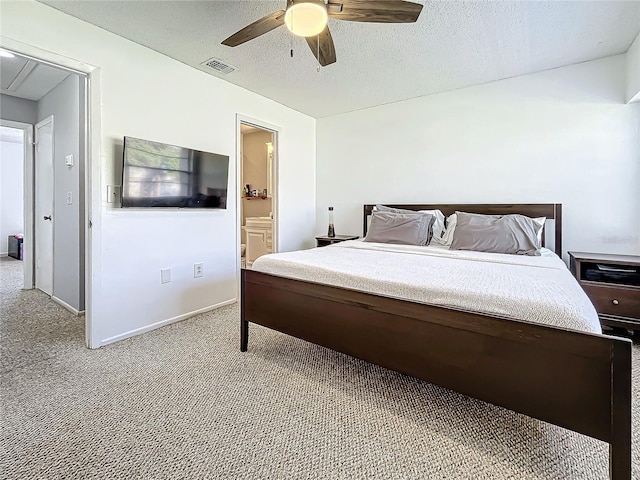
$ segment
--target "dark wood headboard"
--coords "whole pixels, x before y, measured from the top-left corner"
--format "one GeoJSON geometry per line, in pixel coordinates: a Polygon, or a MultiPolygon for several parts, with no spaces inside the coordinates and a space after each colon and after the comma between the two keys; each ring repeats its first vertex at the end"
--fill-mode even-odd
{"type": "MultiPolygon", "coordinates": [[[[416,211],[421,210],[431,210],[438,209],[442,211],[445,217],[457,211],[472,213],[501,215],[512,214],[521,214],[530,217],[543,217],[554,220],[555,231],[554,242],[555,253],[562,258],[562,204],[449,204],[386,204],[382,204],[390,207],[416,211]]],[[[363,235],[366,236],[368,224],[368,218],[371,214],[375,204],[364,204],[363,235]]],[[[544,244],[544,229],[543,231],[543,246],[544,244]]]]}

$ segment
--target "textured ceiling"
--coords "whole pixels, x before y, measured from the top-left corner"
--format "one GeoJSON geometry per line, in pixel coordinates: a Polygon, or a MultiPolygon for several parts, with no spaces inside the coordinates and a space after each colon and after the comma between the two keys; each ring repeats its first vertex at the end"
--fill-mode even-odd
{"type": "Polygon", "coordinates": [[[69,74],[69,72],[36,62],[30,60],[19,56],[11,58],[5,57],[0,57],[0,93],[35,101],[39,100],[65,79],[69,74]]]}
{"type": "Polygon", "coordinates": [[[374,24],[330,20],[329,24],[336,47],[337,62],[316,72],[317,63],[304,39],[295,37],[282,27],[235,48],[219,45],[222,40],[252,22],[285,6],[286,1],[82,1],[41,0],[46,4],[204,71],[213,72],[200,64],[214,56],[239,68],[228,75],[212,74],[315,117],[322,117],[576,63],[626,52],[640,29],[640,1],[427,1],[416,24],[374,24]],[[294,58],[288,53],[293,42],[294,58]]]}

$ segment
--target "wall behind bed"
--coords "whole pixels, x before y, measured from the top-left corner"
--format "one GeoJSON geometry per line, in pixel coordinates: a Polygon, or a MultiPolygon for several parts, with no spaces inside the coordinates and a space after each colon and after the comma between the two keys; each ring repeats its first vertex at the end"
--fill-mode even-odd
{"type": "Polygon", "coordinates": [[[317,123],[317,233],[326,232],[327,206],[334,206],[337,234],[362,234],[362,204],[367,203],[533,203],[562,202],[564,207],[564,250],[575,250],[640,254],[640,104],[625,104],[626,61],[624,54],[482,85],[319,119],[317,123]]]}

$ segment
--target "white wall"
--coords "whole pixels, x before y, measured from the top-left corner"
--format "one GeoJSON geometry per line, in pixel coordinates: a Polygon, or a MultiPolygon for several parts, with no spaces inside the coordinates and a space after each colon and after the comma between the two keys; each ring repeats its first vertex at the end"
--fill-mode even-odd
{"type": "Polygon", "coordinates": [[[53,234],[54,248],[53,295],[79,311],[84,310],[84,297],[81,293],[81,286],[84,278],[81,271],[81,260],[84,256],[84,246],[80,241],[80,232],[85,226],[80,214],[80,174],[84,160],[80,148],[80,115],[81,93],[84,80],[77,75],[70,75],[38,101],[38,122],[50,116],[54,115],[54,191],[53,234]],[[65,155],[73,155],[74,165],[70,167],[65,165],[65,155]],[[72,205],[67,205],[67,195],[70,191],[72,196],[72,205]]]}
{"type": "Polygon", "coordinates": [[[326,231],[326,210],[329,205],[335,206],[337,234],[362,234],[362,205],[366,203],[533,203],[562,202],[564,209],[564,248],[569,250],[639,254],[640,247],[640,104],[625,105],[625,55],[590,62],[321,119],[317,123],[317,234],[326,231]]]}
{"type": "MultiPolygon", "coordinates": [[[[37,102],[25,99],[19,98],[4,94],[0,94],[0,118],[17,122],[32,124],[37,123],[37,102]]],[[[4,12],[4,5],[3,7],[3,14],[4,12]]]]}
{"type": "Polygon", "coordinates": [[[8,251],[8,236],[23,232],[23,198],[24,140],[20,142],[1,140],[0,145],[0,255],[6,255],[8,251]]]}
{"type": "Polygon", "coordinates": [[[625,100],[628,102],[636,102],[640,101],[640,33],[634,41],[627,52],[626,57],[627,66],[626,89],[626,95],[625,100]]]}
{"type": "Polygon", "coordinates": [[[290,250],[313,245],[315,202],[315,120],[263,97],[172,60],[162,55],[36,2],[3,2],[0,25],[3,36],[101,68],[101,186],[102,203],[93,216],[100,216],[100,253],[93,261],[93,335],[95,343],[110,342],[196,311],[236,299],[238,282],[236,209],[238,196],[236,170],[236,115],[240,114],[259,119],[282,128],[280,137],[279,178],[280,250],[290,250]],[[228,210],[191,211],[114,208],[106,202],[106,185],[121,184],[116,166],[121,162],[122,141],[125,135],[194,148],[230,156],[233,162],[229,180],[228,210]],[[193,279],[193,265],[196,261],[204,263],[204,278],[193,279]],[[161,284],[159,271],[171,267],[173,279],[171,283],[161,284]]]}

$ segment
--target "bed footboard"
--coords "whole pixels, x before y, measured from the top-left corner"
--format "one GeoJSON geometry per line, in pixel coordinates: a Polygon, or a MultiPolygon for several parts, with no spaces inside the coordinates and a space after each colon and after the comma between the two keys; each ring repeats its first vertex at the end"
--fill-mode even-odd
{"type": "Polygon", "coordinates": [[[586,333],[432,306],[335,287],[279,277],[249,270],[242,270],[241,289],[241,352],[248,348],[249,321],[470,396],[610,443],[610,479],[629,480],[631,476],[631,342],[626,339],[586,333]]]}

